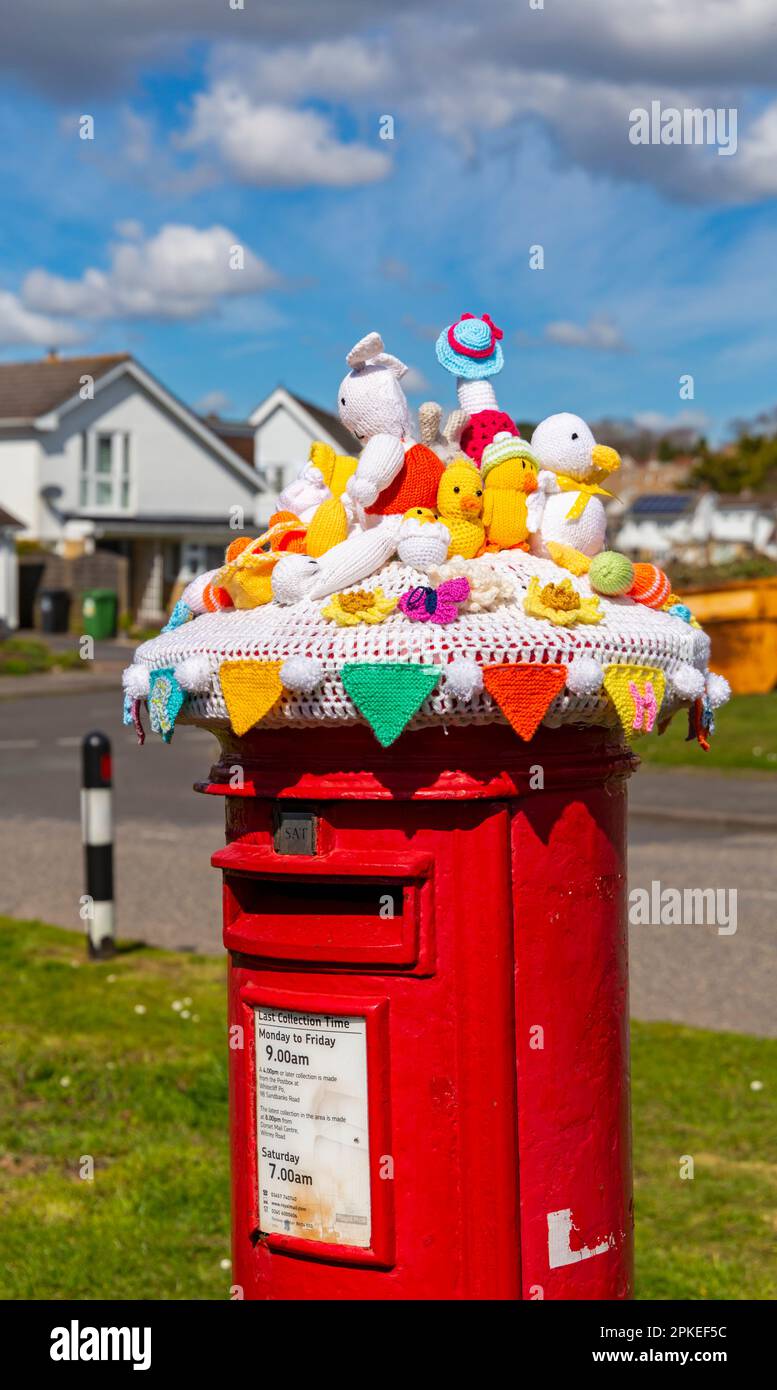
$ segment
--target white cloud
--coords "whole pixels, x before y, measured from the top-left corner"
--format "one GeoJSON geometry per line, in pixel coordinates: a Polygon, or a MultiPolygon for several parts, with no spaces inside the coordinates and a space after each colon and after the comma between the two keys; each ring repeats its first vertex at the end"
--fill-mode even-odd
{"type": "Polygon", "coordinates": [[[115,231],[122,239],[129,240],[140,240],[143,235],[143,226],[139,221],[130,218],[117,221],[115,224],[115,231]]]}
{"type": "Polygon", "coordinates": [[[248,47],[244,44],[220,44],[215,51],[212,66],[214,77],[238,81],[241,89],[257,103],[277,102],[288,103],[316,96],[340,102],[347,98],[365,96],[371,99],[380,87],[393,85],[397,74],[395,60],[386,41],[381,39],[363,39],[350,34],[339,38],[322,39],[305,45],[295,44],[273,49],[248,47]]]}
{"type": "Polygon", "coordinates": [[[257,293],[278,283],[278,279],[267,263],[242,246],[233,232],[219,225],[202,230],[186,225],[168,224],[150,239],[121,242],[111,248],[111,264],[108,270],[89,267],[79,279],[69,279],[40,269],[31,271],[22,284],[22,299],[26,308],[94,320],[118,317],[188,319],[213,311],[222,297],[257,293]],[[235,268],[242,252],[243,268],[235,268]]]}
{"type": "Polygon", "coordinates": [[[318,112],[253,101],[234,80],[224,80],[196,96],[190,127],[178,140],[179,147],[213,156],[226,171],[245,183],[260,186],[295,187],[318,185],[345,187],[374,182],[387,176],[391,166],[388,156],[377,147],[377,121],[375,129],[376,147],[340,141],[328,120],[318,112]]]}
{"type": "Polygon", "coordinates": [[[619,329],[610,319],[603,317],[592,317],[586,325],[580,325],[571,321],[561,320],[550,323],[545,327],[544,336],[547,341],[560,346],[599,351],[623,353],[630,350],[619,329]]]}
{"type": "Polygon", "coordinates": [[[24,306],[16,295],[7,291],[0,291],[0,346],[6,347],[24,345],[56,347],[72,344],[80,341],[82,334],[76,327],[61,320],[30,310],[24,306]]]}
{"type": "Polygon", "coordinates": [[[231,408],[231,398],[225,393],[217,388],[204,394],[195,404],[195,409],[203,414],[223,415],[225,411],[231,408]]]}
{"type": "Polygon", "coordinates": [[[686,410],[679,411],[674,417],[662,412],[652,411],[637,412],[634,416],[634,423],[640,428],[656,434],[668,434],[674,431],[686,430],[704,432],[710,425],[709,417],[701,410],[686,410]]]}
{"type": "Polygon", "coordinates": [[[428,380],[424,374],[420,369],[410,366],[401,380],[402,387],[405,392],[410,395],[414,395],[431,392],[432,388],[428,380]]]}
{"type": "MultiPolygon", "coordinates": [[[[750,116],[774,85],[775,0],[643,0],[637,10],[625,0],[554,0],[539,11],[511,0],[489,0],[487,24],[467,0],[398,0],[380,12],[358,0],[288,0],[282,5],[250,5],[240,12],[199,0],[114,0],[95,25],[93,0],[37,0],[34,7],[15,6],[12,41],[0,57],[20,77],[59,95],[123,90],[132,73],[147,64],[162,72],[179,61],[188,44],[204,44],[208,86],[194,98],[190,123],[179,146],[210,157],[209,174],[267,187],[354,186],[385,178],[391,166],[388,149],[376,140],[344,141],[331,117],[297,103],[322,99],[373,123],[384,110],[413,126],[414,137],[424,124],[439,129],[473,156],[484,133],[507,132],[518,140],[541,121],[565,161],[597,175],[653,186],[674,199],[704,203],[749,203],[777,196],[777,107],[750,116]],[[697,146],[635,147],[628,142],[628,112],[656,100],[679,107],[737,106],[740,113],[739,150],[729,159],[697,146]]],[[[126,161],[154,181],[155,188],[185,194],[202,186],[203,170],[177,171],[156,133],[137,112],[127,118],[126,161]]]]}

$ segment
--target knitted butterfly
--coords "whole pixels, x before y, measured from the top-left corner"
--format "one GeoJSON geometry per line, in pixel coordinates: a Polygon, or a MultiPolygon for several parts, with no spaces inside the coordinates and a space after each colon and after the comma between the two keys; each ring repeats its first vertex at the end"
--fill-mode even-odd
{"type": "Polygon", "coordinates": [[[470,593],[470,586],[466,577],[458,577],[444,582],[437,587],[418,586],[410,590],[399,599],[399,608],[410,620],[446,624],[455,620],[459,615],[459,605],[466,601],[470,593]]]}

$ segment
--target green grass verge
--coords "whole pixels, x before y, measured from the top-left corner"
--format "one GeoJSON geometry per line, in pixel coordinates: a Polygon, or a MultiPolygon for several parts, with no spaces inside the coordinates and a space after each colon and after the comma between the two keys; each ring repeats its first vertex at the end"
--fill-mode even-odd
{"type": "Polygon", "coordinates": [[[635,749],[646,765],[684,766],[721,771],[732,771],[746,769],[777,773],[777,692],[764,695],[735,696],[715,714],[716,729],[709,752],[705,753],[695,740],[686,743],[687,717],[683,711],[678,712],[665,735],[644,737],[635,741],[635,749]]]}
{"type": "Polygon", "coordinates": [[[640,1298],[713,1300],[770,1299],[777,1297],[777,1263],[774,1254],[777,1225],[777,1040],[719,1033],[660,1023],[632,1023],[632,1092],[633,1100],[637,1294],[640,1298]],[[693,1161],[694,1178],[681,1178],[681,1161],[688,1155],[693,1161]],[[753,1080],[764,1089],[750,1089],[753,1080]]]}
{"type": "MultiPolygon", "coordinates": [[[[227,1076],[223,960],[146,949],[125,951],[113,962],[88,965],[80,936],[44,925],[0,920],[0,1215],[4,1239],[0,1294],[3,1299],[88,1298],[214,1299],[227,1297],[231,1274],[219,1265],[228,1255],[227,1076]],[[80,1176],[86,1155],[95,1160],[94,1182],[80,1176]],[[188,1019],[172,1002],[187,1000],[188,1019]]],[[[772,1252],[777,1218],[777,1042],[658,1024],[633,1025],[638,1297],[699,1299],[774,1298],[777,1288],[772,1252]],[[695,1159],[694,1181],[679,1178],[682,1155],[695,1159]],[[764,1090],[751,1091],[751,1080],[763,1081],[764,1090]]]]}
{"type": "Polygon", "coordinates": [[[226,1037],[223,960],[144,949],[126,951],[111,963],[87,964],[81,937],[58,929],[0,919],[0,1154],[0,1215],[3,1251],[0,1298],[216,1299],[227,1296],[231,1276],[219,1263],[229,1256],[226,1037]],[[94,1182],[80,1177],[85,1156],[95,1160],[94,1182]],[[190,998],[186,1019],[171,1004],[190,998]]]}
{"type": "Polygon", "coordinates": [[[86,669],[88,663],[82,660],[78,651],[53,652],[46,643],[34,639],[18,638],[9,638],[0,643],[0,676],[15,676],[41,673],[56,669],[61,670],[86,669]]]}

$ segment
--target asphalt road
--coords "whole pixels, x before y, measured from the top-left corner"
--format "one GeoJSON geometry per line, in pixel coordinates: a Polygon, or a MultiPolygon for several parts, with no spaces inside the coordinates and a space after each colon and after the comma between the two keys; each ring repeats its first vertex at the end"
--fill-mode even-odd
{"type": "MultiPolygon", "coordinates": [[[[168,747],[153,736],[139,749],[133,732],[122,727],[120,693],[83,693],[0,701],[0,912],[79,928],[78,905],[83,888],[79,822],[80,745],[83,734],[96,727],[111,736],[114,749],[117,909],[121,935],[181,949],[220,951],[220,876],[209,867],[209,854],[223,843],[223,802],[193,793],[191,784],[205,776],[218,748],[211,734],[180,726],[168,747]]],[[[737,931],[723,936],[715,926],[631,926],[631,1001],[635,1017],[674,1020],[701,1026],[777,1036],[777,954],[774,949],[777,912],[777,876],[774,871],[777,812],[774,782],[643,769],[631,783],[634,812],[655,806],[671,808],[678,819],[665,821],[634,813],[630,827],[630,888],[714,888],[737,893],[737,931]],[[706,808],[729,809],[735,828],[683,819],[706,808]],[[750,807],[757,829],[736,828],[736,819],[746,816],[750,807]]]]}

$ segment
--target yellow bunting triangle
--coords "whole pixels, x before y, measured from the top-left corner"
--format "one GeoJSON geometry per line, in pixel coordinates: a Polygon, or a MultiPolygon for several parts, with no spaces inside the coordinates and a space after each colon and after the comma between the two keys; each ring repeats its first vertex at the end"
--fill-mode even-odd
{"type": "Polygon", "coordinates": [[[238,735],[244,734],[263,718],[276,703],[282,692],[282,683],[280,677],[281,661],[270,661],[238,660],[222,662],[219,673],[222,691],[233,731],[238,735]]]}
{"type": "Polygon", "coordinates": [[[627,664],[612,664],[605,668],[603,683],[606,692],[615,708],[627,738],[631,740],[637,736],[652,732],[657,722],[665,691],[665,675],[660,669],[647,666],[627,664]]]}

